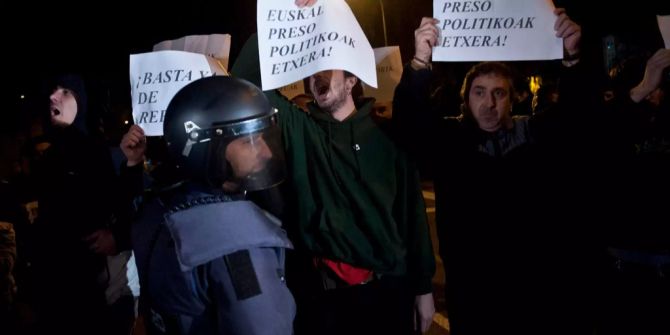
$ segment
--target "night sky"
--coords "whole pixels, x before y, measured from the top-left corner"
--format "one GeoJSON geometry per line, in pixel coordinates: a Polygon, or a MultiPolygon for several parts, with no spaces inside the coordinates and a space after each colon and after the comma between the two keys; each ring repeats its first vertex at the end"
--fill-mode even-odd
{"type": "MultiPolygon", "coordinates": [[[[128,58],[130,54],[151,51],[153,44],[166,39],[172,39],[191,34],[232,33],[248,35],[255,30],[254,6],[245,5],[241,2],[188,0],[188,6],[182,6],[146,2],[139,5],[135,2],[122,1],[91,3],[77,7],[76,11],[83,14],[74,14],[73,2],[61,2],[40,8],[39,14],[25,18],[23,26],[36,25],[45,26],[46,30],[34,32],[21,32],[9,36],[13,51],[9,56],[12,64],[17,64],[9,70],[18,75],[15,79],[19,81],[19,87],[30,87],[35,81],[53,74],[72,71],[103,79],[117,80],[119,76],[128,78],[128,58]]],[[[20,27],[6,27],[5,31],[20,30],[20,27]]]]}
{"type": "MultiPolygon", "coordinates": [[[[102,90],[113,106],[129,106],[128,58],[131,53],[147,52],[159,41],[195,34],[230,33],[232,37],[231,60],[233,62],[245,39],[256,30],[255,13],[255,1],[218,1],[188,0],[176,5],[163,2],[122,1],[89,2],[83,5],[72,2],[56,2],[48,4],[26,3],[15,5],[15,11],[4,10],[3,37],[6,80],[2,96],[11,105],[2,112],[8,122],[3,122],[2,131],[12,129],[25,118],[25,113],[33,113],[38,109],[37,98],[42,97],[46,80],[55,74],[66,72],[81,73],[102,90]],[[18,24],[8,24],[7,15],[17,18],[18,24]],[[37,24],[45,29],[35,31],[37,24]],[[26,99],[19,99],[22,93],[26,99]]],[[[631,36],[646,36],[637,40],[644,44],[656,45],[659,37],[654,25],[654,14],[659,11],[660,1],[636,0],[634,8],[604,7],[594,11],[582,8],[587,1],[565,0],[560,2],[568,9],[570,15],[584,27],[585,41],[591,44],[592,49],[598,51],[602,36],[609,33],[631,36]]],[[[413,34],[422,16],[432,15],[432,0],[384,0],[389,45],[400,45],[404,60],[409,59],[413,50],[413,34]]],[[[383,33],[378,0],[347,0],[374,48],[383,46],[383,33]]],[[[611,3],[604,1],[588,1],[590,6],[611,3]]]]}

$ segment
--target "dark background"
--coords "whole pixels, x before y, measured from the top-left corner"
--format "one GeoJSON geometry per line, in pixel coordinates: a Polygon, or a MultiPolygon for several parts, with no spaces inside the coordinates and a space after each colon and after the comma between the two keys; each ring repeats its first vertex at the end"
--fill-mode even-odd
{"type": "MultiPolygon", "coordinates": [[[[256,1],[216,1],[194,0],[174,2],[134,2],[122,0],[79,3],[63,1],[40,4],[36,2],[24,2],[20,4],[4,5],[3,41],[4,87],[2,97],[7,104],[0,111],[3,120],[0,129],[5,134],[33,134],[35,116],[46,110],[44,102],[48,78],[60,73],[74,72],[83,74],[88,80],[94,100],[104,107],[103,112],[110,123],[122,122],[130,111],[130,96],[128,62],[130,54],[150,51],[154,43],[193,34],[228,33],[232,35],[231,64],[248,36],[256,30],[256,1]]],[[[622,57],[639,49],[661,47],[662,43],[656,24],[655,13],[669,13],[667,1],[637,0],[621,6],[612,1],[555,0],[557,6],[567,8],[569,15],[583,26],[585,49],[606,74],[607,66],[603,53],[604,36],[611,35],[616,37],[618,57],[622,57]]],[[[389,45],[400,45],[403,60],[409,60],[413,51],[413,33],[423,16],[430,16],[432,12],[432,0],[383,0],[389,45]]],[[[384,46],[380,0],[347,0],[373,47],[384,46]]],[[[535,71],[535,63],[531,62],[524,66],[527,72],[535,71]]],[[[453,64],[456,69],[466,65],[453,64]]]]}

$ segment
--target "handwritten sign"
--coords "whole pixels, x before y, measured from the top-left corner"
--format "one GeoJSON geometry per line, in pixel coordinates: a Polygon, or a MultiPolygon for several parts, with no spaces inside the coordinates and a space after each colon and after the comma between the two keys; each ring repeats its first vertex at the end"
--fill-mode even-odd
{"type": "Polygon", "coordinates": [[[141,126],[147,136],[163,136],[163,121],[168,104],[174,95],[183,87],[193,81],[201,78],[216,75],[220,70],[205,55],[181,51],[160,51],[147,53],[130,55],[130,71],[131,93],[134,123],[141,126]]]}
{"type": "Polygon", "coordinates": [[[657,15],[657,20],[660,32],[664,41],[664,44],[666,49],[670,49],[670,15],[657,15]]]}
{"type": "Polygon", "coordinates": [[[178,39],[163,41],[154,45],[153,51],[172,50],[176,50],[202,54],[215,59],[219,62],[221,67],[227,70],[228,69],[231,39],[231,35],[227,34],[213,34],[209,35],[191,35],[182,37],[178,39]]]}
{"type": "Polygon", "coordinates": [[[401,58],[400,50],[398,46],[391,46],[374,49],[376,65],[376,70],[378,81],[378,88],[374,88],[367,85],[363,85],[364,95],[375,98],[377,103],[389,103],[393,101],[394,92],[396,87],[400,81],[402,74],[403,66],[401,58]]]}
{"type": "Polygon", "coordinates": [[[257,17],[262,86],[263,90],[274,89],[297,81],[323,70],[338,69],[349,71],[369,85],[376,88],[377,84],[373,50],[350,9],[344,0],[319,0],[312,7],[297,8],[292,0],[258,0],[257,17]]]}
{"type": "Polygon", "coordinates": [[[559,59],[563,57],[562,39],[555,37],[554,24],[557,18],[553,13],[554,7],[550,0],[499,0],[477,1],[434,0],[434,17],[439,20],[438,26],[440,33],[438,42],[433,51],[433,61],[494,61],[559,59]]]}

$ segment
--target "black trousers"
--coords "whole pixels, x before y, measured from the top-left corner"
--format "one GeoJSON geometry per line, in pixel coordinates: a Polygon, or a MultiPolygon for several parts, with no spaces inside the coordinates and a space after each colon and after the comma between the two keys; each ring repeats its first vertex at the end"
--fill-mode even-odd
{"type": "Polygon", "coordinates": [[[642,335],[670,334],[670,266],[658,267],[624,262],[611,258],[607,265],[603,279],[603,288],[601,302],[602,321],[600,334],[607,335],[631,334],[642,335]]]}
{"type": "Polygon", "coordinates": [[[297,308],[297,313],[294,325],[296,335],[388,334],[393,335],[405,335],[414,334],[414,295],[405,277],[383,276],[363,285],[341,286],[331,289],[324,289],[321,273],[311,266],[311,261],[304,262],[298,271],[295,266],[289,266],[287,274],[287,281],[296,300],[297,308]]]}

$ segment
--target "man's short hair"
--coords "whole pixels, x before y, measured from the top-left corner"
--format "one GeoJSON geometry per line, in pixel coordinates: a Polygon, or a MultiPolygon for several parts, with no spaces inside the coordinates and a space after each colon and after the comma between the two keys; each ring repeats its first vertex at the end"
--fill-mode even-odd
{"type": "Polygon", "coordinates": [[[478,77],[484,75],[493,74],[507,79],[511,98],[515,98],[516,94],[514,87],[515,77],[516,77],[514,72],[510,67],[503,63],[499,62],[482,62],[472,67],[466,74],[460,93],[465,104],[469,104],[469,92],[472,86],[473,81],[478,77]]]}
{"type": "Polygon", "coordinates": [[[364,95],[362,84],[362,81],[352,73],[348,71],[344,70],[346,71],[343,71],[345,79],[351,77],[355,77],[356,79],[356,83],[352,89],[352,97],[355,102],[356,102],[362,99],[364,95]]]}

